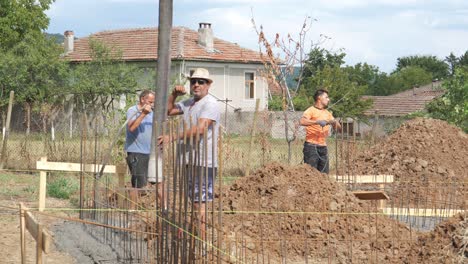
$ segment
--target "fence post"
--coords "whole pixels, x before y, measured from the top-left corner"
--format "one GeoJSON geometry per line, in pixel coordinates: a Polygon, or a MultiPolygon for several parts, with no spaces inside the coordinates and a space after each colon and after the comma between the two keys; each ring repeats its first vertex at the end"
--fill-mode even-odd
{"type": "Polygon", "coordinates": [[[9,103],[7,113],[7,118],[5,126],[6,127],[5,130],[4,138],[2,146],[1,158],[0,163],[0,169],[4,169],[7,159],[6,157],[7,147],[7,143],[9,134],[11,118],[12,107],[13,103],[14,95],[14,91],[10,91],[9,103]]]}
{"type": "Polygon", "coordinates": [[[250,173],[251,161],[252,151],[255,135],[256,134],[257,122],[258,113],[260,100],[258,97],[256,100],[256,105],[253,119],[252,130],[251,134],[250,139],[249,149],[247,162],[246,167],[245,176],[248,176],[250,173]]]}

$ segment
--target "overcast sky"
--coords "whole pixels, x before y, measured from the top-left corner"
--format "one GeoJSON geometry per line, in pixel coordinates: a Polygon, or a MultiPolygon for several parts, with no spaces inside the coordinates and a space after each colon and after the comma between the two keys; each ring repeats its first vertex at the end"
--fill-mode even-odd
{"type": "MultiPolygon", "coordinates": [[[[383,71],[389,72],[394,69],[398,57],[412,55],[435,55],[442,59],[451,52],[458,56],[468,50],[468,0],[340,0],[200,0],[196,1],[174,0],[173,26],[184,26],[197,31],[199,21],[212,23],[212,28],[216,37],[235,43],[247,48],[258,50],[257,37],[251,22],[252,15],[258,25],[262,25],[267,36],[271,39],[277,33],[284,37],[289,33],[294,36],[298,34],[306,16],[315,19],[309,32],[309,41],[319,41],[321,34],[331,37],[322,47],[334,50],[344,49],[348,66],[360,62],[366,62],[377,66],[383,71]]],[[[76,37],[83,37],[104,30],[147,27],[157,27],[158,19],[158,1],[152,0],[56,0],[47,14],[51,17],[48,33],[62,33],[66,30],[73,30],[76,37]]]]}

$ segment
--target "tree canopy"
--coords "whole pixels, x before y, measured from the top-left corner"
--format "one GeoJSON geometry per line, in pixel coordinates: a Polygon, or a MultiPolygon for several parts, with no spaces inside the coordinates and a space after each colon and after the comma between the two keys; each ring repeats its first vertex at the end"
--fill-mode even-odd
{"type": "Polygon", "coordinates": [[[446,91],[444,95],[428,104],[427,109],[430,115],[435,118],[445,120],[448,122],[458,126],[468,133],[468,67],[461,67],[455,70],[454,77],[444,82],[443,87],[446,91]]]}
{"type": "Polygon", "coordinates": [[[94,111],[98,109],[107,110],[112,106],[114,102],[119,100],[121,95],[126,94],[134,94],[137,84],[137,74],[140,70],[133,66],[128,65],[121,59],[122,55],[120,51],[97,40],[91,38],[89,44],[90,44],[92,60],[74,65],[72,66],[71,77],[71,85],[70,93],[74,94],[76,105],[84,110],[90,110],[94,111]]]}
{"type": "Polygon", "coordinates": [[[405,68],[411,66],[416,66],[421,68],[432,75],[434,79],[435,78],[440,80],[446,78],[449,74],[449,67],[444,61],[439,59],[436,56],[428,55],[423,56],[415,55],[412,56],[407,56],[398,58],[395,72],[401,71],[405,68]]]}
{"type": "Polygon", "coordinates": [[[49,19],[45,13],[45,12],[55,0],[17,0],[13,1],[9,0],[0,0],[0,49],[7,50],[19,43],[29,35],[40,38],[43,32],[49,26],[49,19]]]}

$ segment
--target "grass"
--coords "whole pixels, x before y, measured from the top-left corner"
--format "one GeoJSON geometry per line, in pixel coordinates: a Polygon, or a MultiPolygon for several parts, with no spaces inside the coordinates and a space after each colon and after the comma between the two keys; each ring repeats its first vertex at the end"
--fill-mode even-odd
{"type": "Polygon", "coordinates": [[[37,199],[37,191],[39,187],[39,177],[36,175],[27,174],[5,173],[0,173],[0,197],[8,197],[11,199],[25,198],[29,200],[33,200],[37,199]]]}
{"type": "Polygon", "coordinates": [[[52,177],[54,178],[48,180],[47,189],[47,194],[48,196],[57,198],[62,199],[70,199],[73,195],[79,191],[79,183],[78,181],[75,177],[60,175],[57,177],[52,177]]]}

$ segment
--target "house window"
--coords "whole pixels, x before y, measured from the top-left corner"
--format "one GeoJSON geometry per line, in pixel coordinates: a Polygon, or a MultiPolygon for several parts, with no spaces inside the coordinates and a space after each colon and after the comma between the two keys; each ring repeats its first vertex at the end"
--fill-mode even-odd
{"type": "Polygon", "coordinates": [[[245,75],[245,98],[248,99],[254,99],[255,97],[254,93],[255,89],[254,80],[254,73],[250,72],[246,72],[245,75]]]}

